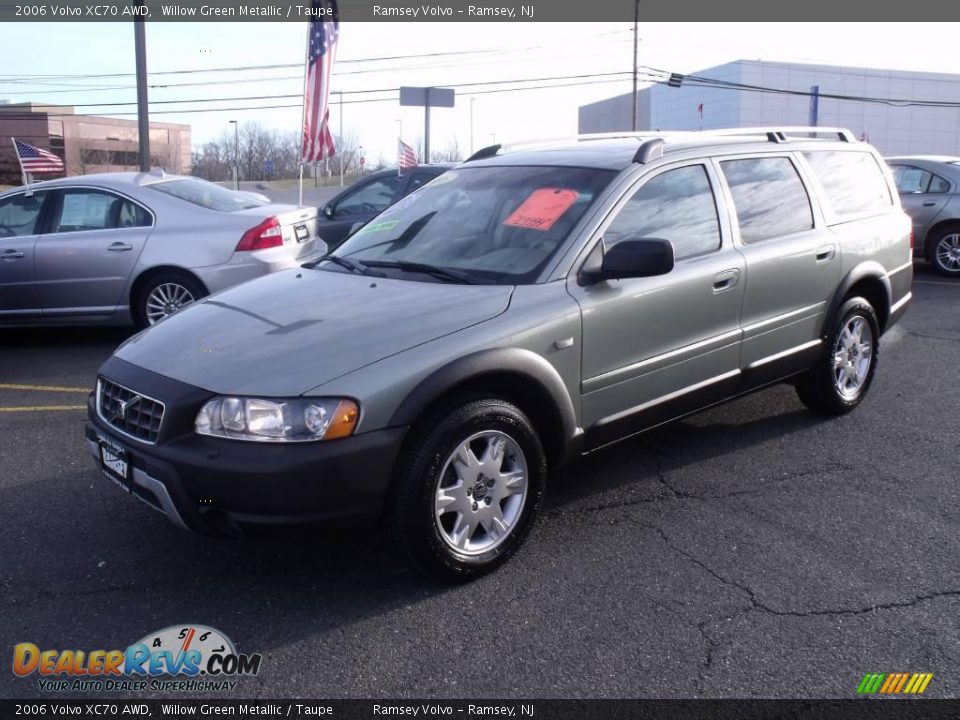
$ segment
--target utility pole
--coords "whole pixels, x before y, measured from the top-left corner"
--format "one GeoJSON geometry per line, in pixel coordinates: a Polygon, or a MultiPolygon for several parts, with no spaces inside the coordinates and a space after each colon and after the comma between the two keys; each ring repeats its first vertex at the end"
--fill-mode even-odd
{"type": "Polygon", "coordinates": [[[239,191],[239,152],[238,129],[238,121],[234,120],[230,120],[229,123],[234,125],[235,136],[233,172],[234,186],[234,190],[239,191]]]}
{"type": "Polygon", "coordinates": [[[633,31],[634,38],[633,47],[632,95],[632,129],[635,133],[638,129],[638,110],[637,106],[638,100],[638,33],[639,11],[639,0],[635,0],[635,15],[633,31]]]}
{"type": "Polygon", "coordinates": [[[145,25],[145,20],[141,18],[134,21],[135,27],[135,53],[138,115],[138,154],[139,168],[141,172],[150,172],[149,121],[146,60],[145,25]]]}
{"type": "Polygon", "coordinates": [[[475,97],[470,97],[470,136],[469,149],[470,155],[474,155],[474,115],[475,97]]]}
{"type": "Polygon", "coordinates": [[[339,134],[341,147],[340,158],[340,187],[344,187],[344,159],[343,146],[344,142],[343,117],[343,92],[338,90],[339,100],[339,134]]]}

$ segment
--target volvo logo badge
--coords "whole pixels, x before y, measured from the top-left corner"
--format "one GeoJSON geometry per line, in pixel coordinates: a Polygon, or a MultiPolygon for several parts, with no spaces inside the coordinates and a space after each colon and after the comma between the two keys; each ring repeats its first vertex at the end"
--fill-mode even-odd
{"type": "Polygon", "coordinates": [[[142,399],[140,395],[135,395],[127,401],[115,400],[111,405],[111,414],[110,421],[125,420],[128,410],[137,405],[142,399]]]}

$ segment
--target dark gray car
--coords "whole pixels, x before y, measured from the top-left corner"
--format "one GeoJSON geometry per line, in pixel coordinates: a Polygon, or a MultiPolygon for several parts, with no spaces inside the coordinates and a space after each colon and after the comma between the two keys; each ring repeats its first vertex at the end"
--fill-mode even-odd
{"type": "Polygon", "coordinates": [[[499,565],[519,547],[543,501],[548,470],[639,432],[772,383],[791,382],[809,409],[833,415],[849,412],[865,398],[876,371],[880,336],[901,317],[911,299],[910,221],[900,207],[889,171],[875,150],[844,131],[807,128],[591,139],[515,149],[488,148],[380,214],[328,258],[300,269],[275,274],[205,299],[128,341],[101,367],[85,437],[105,476],[184,527],[207,533],[238,533],[248,525],[315,521],[353,525],[385,518],[414,564],[447,578],[470,579],[499,565]]]}
{"type": "Polygon", "coordinates": [[[406,170],[401,174],[395,169],[379,171],[362,178],[327,202],[318,212],[318,233],[331,251],[341,244],[356,224],[364,224],[391,205],[452,167],[448,164],[430,164],[406,170]]]}
{"type": "Polygon", "coordinates": [[[913,225],[915,255],[928,260],[940,274],[950,277],[960,277],[960,158],[948,156],[900,156],[888,158],[904,210],[910,215],[913,225]]]}

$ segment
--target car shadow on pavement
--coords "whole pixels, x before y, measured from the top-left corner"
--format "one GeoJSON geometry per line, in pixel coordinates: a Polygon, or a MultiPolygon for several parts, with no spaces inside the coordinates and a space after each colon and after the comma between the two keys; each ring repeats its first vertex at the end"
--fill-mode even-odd
{"type": "MultiPolygon", "coordinates": [[[[38,637],[56,629],[55,643],[79,647],[108,638],[131,642],[148,631],[185,622],[203,623],[223,630],[249,651],[266,652],[294,643],[321,642],[326,634],[348,632],[350,628],[421,603],[443,602],[447,608],[462,606],[465,613],[476,592],[503,582],[522,584],[524,555],[465,591],[411,571],[384,529],[363,529],[333,533],[304,529],[237,539],[219,539],[190,535],[172,526],[159,514],[116,489],[96,471],[78,443],[71,441],[70,462],[53,463],[27,480],[0,485],[0,523],[7,537],[0,565],[0,597],[21,637],[38,637]]],[[[642,492],[668,503],[660,483],[666,463],[676,475],[688,464],[713,462],[747,448],[814,427],[822,420],[804,411],[765,410],[762,395],[737,401],[737,413],[754,416],[744,422],[732,422],[729,411],[719,408],[631,439],[554,474],[546,515],[574,512],[583,504],[642,492]]]]}

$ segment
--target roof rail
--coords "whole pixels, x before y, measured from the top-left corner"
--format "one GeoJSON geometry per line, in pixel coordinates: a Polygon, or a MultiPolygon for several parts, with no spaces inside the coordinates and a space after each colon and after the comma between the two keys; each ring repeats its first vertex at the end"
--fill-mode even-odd
{"type": "Polygon", "coordinates": [[[767,126],[763,127],[748,127],[728,129],[707,130],[702,132],[706,134],[728,136],[751,135],[765,134],[770,142],[780,143],[788,141],[788,135],[806,134],[811,136],[820,135],[834,135],[839,139],[845,142],[857,142],[856,137],[849,129],[838,127],[804,126],[767,126]]]}
{"type": "MultiPolygon", "coordinates": [[[[635,138],[639,140],[650,140],[660,138],[665,134],[654,131],[618,131],[603,133],[592,133],[523,140],[506,144],[495,144],[481,149],[462,162],[468,162],[495,156],[498,152],[540,145],[545,145],[565,141],[584,141],[626,138],[635,138]]],[[[688,133],[678,132],[669,134],[690,134],[688,133]]]]}
{"type": "Polygon", "coordinates": [[[641,144],[633,158],[633,163],[643,164],[661,158],[663,155],[664,142],[663,138],[656,137],[645,141],[641,144]]]}

